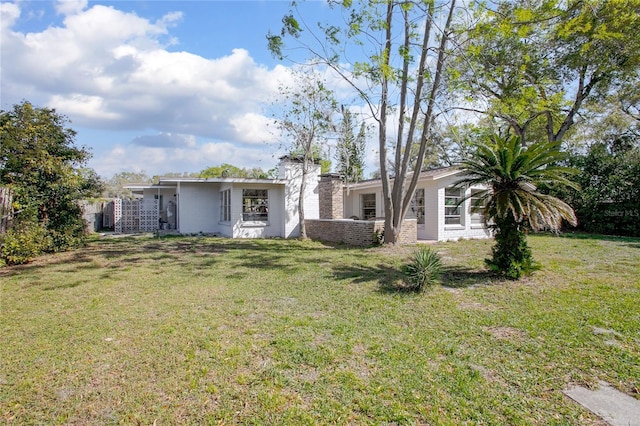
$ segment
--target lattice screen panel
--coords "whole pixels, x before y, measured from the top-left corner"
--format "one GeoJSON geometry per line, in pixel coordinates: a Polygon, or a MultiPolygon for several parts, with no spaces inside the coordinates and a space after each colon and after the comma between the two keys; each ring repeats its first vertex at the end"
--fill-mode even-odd
{"type": "Polygon", "coordinates": [[[143,201],[140,201],[139,208],[139,230],[143,232],[149,232],[154,231],[159,229],[159,215],[158,204],[157,200],[147,200],[147,202],[143,201]]]}
{"type": "Polygon", "coordinates": [[[159,213],[157,200],[149,200],[145,201],[116,199],[113,202],[114,233],[121,233],[150,232],[159,230],[159,213]]]}
{"type": "Polygon", "coordinates": [[[122,229],[124,233],[135,232],[139,232],[140,227],[139,226],[140,221],[139,218],[139,208],[140,202],[133,200],[122,200],[122,229]]]}
{"type": "Polygon", "coordinates": [[[113,202],[113,213],[114,233],[122,233],[122,199],[114,199],[113,202]]]}

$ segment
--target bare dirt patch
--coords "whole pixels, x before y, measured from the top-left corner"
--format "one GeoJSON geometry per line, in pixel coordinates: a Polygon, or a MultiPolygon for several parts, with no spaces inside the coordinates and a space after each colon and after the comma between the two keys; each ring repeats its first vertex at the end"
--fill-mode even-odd
{"type": "Polygon", "coordinates": [[[497,326],[495,327],[483,327],[483,330],[498,339],[505,340],[521,339],[526,336],[524,332],[518,329],[512,327],[504,326],[497,326]]]}

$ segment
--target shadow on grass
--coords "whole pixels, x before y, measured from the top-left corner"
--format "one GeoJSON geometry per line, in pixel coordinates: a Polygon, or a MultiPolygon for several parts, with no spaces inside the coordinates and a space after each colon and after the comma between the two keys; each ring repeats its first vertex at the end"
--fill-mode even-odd
{"type": "Polygon", "coordinates": [[[205,269],[211,268],[214,264],[217,255],[227,252],[229,248],[214,239],[205,240],[168,238],[160,240],[141,237],[125,237],[121,238],[109,238],[90,242],[88,246],[67,252],[54,254],[46,254],[36,259],[32,263],[4,268],[0,269],[0,274],[9,277],[32,272],[37,273],[43,269],[62,268],[61,272],[78,273],[85,271],[104,269],[109,270],[141,265],[165,264],[173,264],[177,266],[188,266],[205,269]]]}
{"type": "Polygon", "coordinates": [[[503,281],[499,277],[490,271],[473,269],[460,266],[449,266],[444,268],[441,278],[441,282],[444,287],[453,288],[467,288],[479,285],[493,284],[499,281],[503,281]]]}
{"type": "Polygon", "coordinates": [[[403,280],[404,276],[398,269],[387,265],[380,264],[375,267],[355,266],[341,266],[333,269],[334,276],[337,280],[350,281],[351,283],[360,284],[371,282],[377,282],[381,288],[389,288],[403,280]]]}
{"type": "MultiPolygon", "coordinates": [[[[381,293],[399,294],[399,293],[410,294],[415,294],[418,292],[406,282],[405,275],[400,268],[380,264],[374,267],[351,266],[338,268],[334,270],[335,279],[349,281],[352,283],[361,284],[371,282],[377,283],[378,289],[381,293]]],[[[441,276],[440,282],[443,287],[452,288],[467,288],[480,285],[489,285],[498,283],[504,281],[491,272],[484,270],[476,270],[459,266],[450,266],[444,268],[441,276]]]]}
{"type": "Polygon", "coordinates": [[[79,273],[94,270],[115,270],[126,267],[162,265],[164,267],[187,267],[199,270],[210,270],[215,267],[221,255],[225,255],[224,262],[230,262],[240,268],[283,271],[294,274],[303,264],[311,264],[323,261],[322,255],[313,256],[320,250],[352,250],[350,257],[364,256],[351,248],[343,245],[321,244],[297,240],[267,239],[243,240],[205,236],[166,236],[159,238],[141,235],[137,236],[97,238],[92,239],[87,247],[53,255],[45,255],[26,265],[19,265],[0,269],[0,275],[9,277],[21,274],[36,273],[44,269],[59,268],[59,272],[79,273]]]}

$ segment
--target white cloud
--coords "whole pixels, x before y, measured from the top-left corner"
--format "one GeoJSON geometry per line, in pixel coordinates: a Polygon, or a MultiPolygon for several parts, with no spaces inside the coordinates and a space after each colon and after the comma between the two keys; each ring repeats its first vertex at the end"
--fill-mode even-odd
{"type": "Polygon", "coordinates": [[[2,2],[4,3],[0,3],[0,28],[3,33],[7,30],[12,27],[15,22],[20,16],[21,13],[19,7],[15,4],[2,2]]]}
{"type": "Polygon", "coordinates": [[[55,4],[55,8],[57,13],[65,16],[79,13],[86,8],[88,4],[88,0],[58,0],[55,4]]]}
{"type": "Polygon", "coordinates": [[[272,121],[268,117],[255,113],[248,113],[241,116],[231,118],[230,122],[235,129],[237,140],[251,144],[271,143],[276,142],[276,137],[269,126],[272,121]]]}
{"type": "Polygon", "coordinates": [[[173,41],[168,28],[182,19],[182,12],[170,12],[156,22],[100,4],[86,8],[86,2],[57,2],[57,10],[65,14],[63,25],[49,27],[41,32],[23,33],[10,30],[20,12],[17,4],[3,3],[2,83],[3,102],[19,103],[27,94],[36,98],[29,98],[34,104],[51,106],[70,117],[75,125],[91,128],[156,130],[160,132],[192,135],[220,140],[238,140],[243,143],[254,143],[266,137],[264,129],[247,129],[239,124],[238,117],[249,117],[257,126],[265,123],[258,118],[262,103],[269,99],[277,81],[287,73],[284,67],[270,69],[255,63],[246,49],[236,49],[226,56],[210,59],[192,53],[170,51],[165,47],[173,41]]]}
{"type": "Polygon", "coordinates": [[[89,164],[99,175],[107,177],[119,172],[128,171],[139,172],[143,171],[151,175],[159,175],[170,172],[195,172],[200,171],[210,166],[219,165],[224,162],[247,168],[259,167],[265,170],[272,168],[276,165],[278,156],[248,147],[241,147],[228,142],[206,142],[195,146],[179,147],[156,147],[136,145],[116,145],[98,158],[94,158],[89,164]]]}
{"type": "MultiPolygon", "coordinates": [[[[70,118],[73,126],[89,130],[122,131],[129,136],[124,140],[103,137],[90,164],[101,175],[108,176],[121,171],[146,171],[152,175],[167,172],[196,171],[225,162],[242,167],[272,168],[277,161],[278,154],[271,154],[278,148],[277,139],[268,125],[271,121],[263,111],[263,106],[273,102],[279,86],[291,82],[290,69],[280,65],[270,68],[255,62],[247,49],[238,48],[216,58],[208,58],[186,51],[176,51],[180,43],[170,31],[185,18],[178,10],[153,20],[117,9],[118,3],[113,6],[90,4],[85,0],[55,2],[55,10],[62,18],[62,23],[34,32],[21,31],[18,26],[22,2],[0,3],[2,74],[0,89],[3,110],[25,99],[37,105],[53,107],[70,118]]],[[[77,142],[84,144],[93,142],[81,140],[81,131],[77,142]]],[[[334,76],[332,81],[345,85],[334,76]]]]}

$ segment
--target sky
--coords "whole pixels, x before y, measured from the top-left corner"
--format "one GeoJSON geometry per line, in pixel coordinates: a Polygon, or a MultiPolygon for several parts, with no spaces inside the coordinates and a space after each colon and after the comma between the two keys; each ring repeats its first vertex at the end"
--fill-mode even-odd
{"type": "MultiPolygon", "coordinates": [[[[290,64],[278,62],[266,48],[266,33],[279,31],[282,17],[289,11],[289,2],[276,0],[202,1],[89,1],[85,0],[53,1],[20,0],[0,2],[0,109],[8,110],[25,99],[38,107],[50,107],[69,118],[69,127],[77,131],[76,144],[90,148],[93,156],[88,165],[106,179],[120,172],[144,172],[151,176],[174,172],[197,172],[207,167],[228,163],[241,167],[271,169],[285,152],[286,143],[274,133],[269,106],[275,98],[280,84],[287,82],[290,64]]],[[[303,4],[305,15],[321,20],[331,11],[324,1],[308,1],[303,4]]],[[[376,156],[372,152],[367,161],[371,169],[376,156]]]]}

